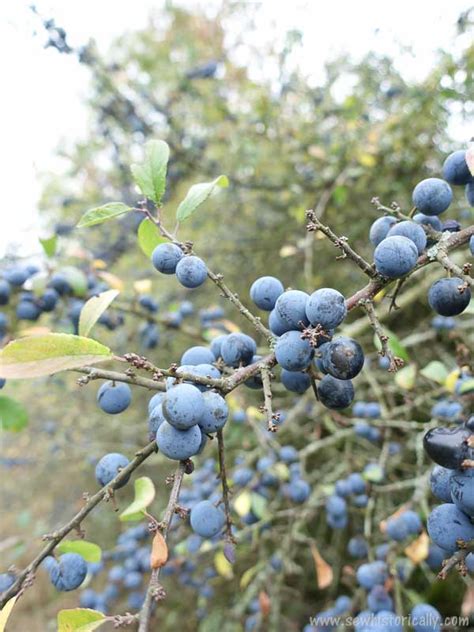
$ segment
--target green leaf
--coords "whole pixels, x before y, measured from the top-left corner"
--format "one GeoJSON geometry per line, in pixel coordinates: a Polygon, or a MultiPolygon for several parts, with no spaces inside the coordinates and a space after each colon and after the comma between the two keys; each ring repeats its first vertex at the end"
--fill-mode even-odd
{"type": "Polygon", "coordinates": [[[4,632],[6,624],[14,606],[17,599],[18,599],[19,595],[16,595],[10,599],[0,611],[0,632],[4,632]]]}
{"type": "Polygon", "coordinates": [[[401,388],[405,390],[411,390],[414,388],[416,376],[416,369],[415,365],[411,364],[404,367],[398,371],[395,375],[395,381],[397,385],[401,388]]]}
{"type": "Polygon", "coordinates": [[[88,210],[81,218],[77,225],[78,228],[94,226],[95,225],[100,224],[111,219],[118,217],[130,211],[131,207],[119,202],[113,202],[88,210]]]}
{"type": "Polygon", "coordinates": [[[251,493],[251,509],[254,515],[261,520],[268,517],[267,501],[262,495],[255,493],[251,493]]]}
{"type": "Polygon", "coordinates": [[[113,301],[119,294],[119,290],[108,290],[92,297],[86,302],[81,311],[79,321],[79,335],[82,336],[87,337],[95,324],[113,301]]]}
{"type": "Polygon", "coordinates": [[[459,394],[462,395],[473,392],[474,390],[474,378],[469,378],[471,379],[464,380],[461,384],[460,388],[459,389],[459,394]]]}
{"type": "Polygon", "coordinates": [[[213,181],[208,183],[202,183],[194,185],[190,188],[184,200],[179,204],[176,215],[177,222],[182,222],[193,214],[199,206],[220,188],[227,188],[229,183],[227,176],[221,175],[213,181]]]}
{"type": "Polygon", "coordinates": [[[97,544],[83,540],[63,540],[57,545],[56,549],[61,553],[70,553],[68,552],[76,553],[82,556],[86,562],[100,562],[102,555],[102,550],[97,544]]]}
{"type": "Polygon", "coordinates": [[[39,240],[44,251],[47,257],[53,257],[56,252],[57,242],[57,234],[50,237],[43,239],[40,238],[39,240]]]}
{"type": "Polygon", "coordinates": [[[0,351],[0,377],[22,379],[51,375],[60,371],[76,368],[111,359],[113,355],[109,348],[94,340],[70,334],[52,333],[41,335],[24,337],[13,341],[0,351]]]}
{"type": "Polygon", "coordinates": [[[160,203],[166,187],[166,179],[167,165],[169,157],[169,148],[166,142],[159,140],[150,140],[145,145],[145,156],[144,161],[140,164],[135,164],[131,165],[131,169],[134,180],[144,195],[158,204],[160,203]]]}
{"type": "Polygon", "coordinates": [[[92,632],[101,626],[106,620],[106,616],[101,612],[93,610],[80,608],[74,609],[60,610],[57,617],[58,628],[58,632],[92,632]]]}
{"type": "Polygon", "coordinates": [[[144,510],[151,504],[155,496],[155,489],[152,480],[148,477],[141,477],[134,482],[135,496],[134,501],[121,513],[120,518],[121,521],[133,521],[142,519],[144,510]]]}
{"type": "Polygon", "coordinates": [[[28,423],[28,413],[21,403],[17,402],[17,401],[5,396],[0,396],[0,429],[17,432],[23,429],[28,423]]]}
{"type": "Polygon", "coordinates": [[[137,232],[139,246],[145,255],[150,258],[156,246],[167,241],[164,237],[161,236],[157,227],[149,218],[145,218],[140,224],[137,232]]]}
{"type": "Polygon", "coordinates": [[[60,269],[61,274],[63,275],[73,291],[75,296],[82,297],[87,293],[88,287],[88,282],[86,274],[78,268],[73,266],[67,266],[60,269]]]}
{"type": "Polygon", "coordinates": [[[433,361],[420,370],[420,374],[428,379],[438,383],[444,385],[445,381],[448,376],[448,371],[442,362],[438,361],[433,361]]]}
{"type": "MultiPolygon", "coordinates": [[[[385,333],[389,338],[387,344],[390,350],[395,356],[400,358],[406,362],[409,362],[410,358],[407,350],[402,344],[398,337],[394,333],[389,330],[385,329],[385,333]]],[[[379,338],[374,334],[374,344],[377,350],[380,351],[382,347],[379,338]]]]}

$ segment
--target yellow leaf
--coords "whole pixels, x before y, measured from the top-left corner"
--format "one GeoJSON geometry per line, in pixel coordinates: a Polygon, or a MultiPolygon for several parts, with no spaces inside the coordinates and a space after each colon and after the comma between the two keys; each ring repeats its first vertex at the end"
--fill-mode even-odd
{"type": "Polygon", "coordinates": [[[9,600],[5,605],[0,612],[0,632],[4,632],[6,624],[18,597],[18,594],[9,600]]]}
{"type": "Polygon", "coordinates": [[[298,249],[293,245],[284,245],[286,246],[282,246],[280,250],[279,255],[281,258],[286,258],[295,255],[298,251],[298,249]]]}
{"type": "Polygon", "coordinates": [[[227,319],[219,319],[220,323],[224,326],[226,330],[232,333],[236,333],[241,331],[238,325],[231,321],[227,319]]]}
{"type": "Polygon", "coordinates": [[[256,565],[246,570],[243,574],[240,581],[240,587],[243,591],[249,585],[253,578],[257,573],[260,569],[260,565],[256,565]]]}
{"type": "Polygon", "coordinates": [[[451,372],[448,375],[445,380],[444,386],[449,392],[454,393],[455,389],[456,383],[460,375],[460,369],[456,369],[451,372]]]}
{"type": "Polygon", "coordinates": [[[156,531],[153,539],[150,564],[152,569],[156,569],[161,567],[165,565],[168,559],[168,549],[167,544],[163,536],[160,531],[156,531]]]}
{"type": "Polygon", "coordinates": [[[251,508],[251,495],[248,491],[244,491],[236,498],[233,504],[234,508],[238,515],[242,517],[248,514],[251,508]]]}
{"type": "Polygon", "coordinates": [[[418,564],[424,560],[428,557],[429,547],[429,538],[426,532],[422,532],[422,534],[407,546],[404,551],[407,556],[414,564],[418,564]]]}
{"type": "Polygon", "coordinates": [[[252,418],[255,421],[262,421],[265,419],[265,415],[259,410],[255,407],[251,406],[249,407],[248,407],[246,411],[248,416],[252,418]]]}
{"type": "Polygon", "coordinates": [[[218,551],[214,557],[214,565],[219,575],[227,579],[232,579],[234,575],[233,576],[233,571],[232,566],[225,557],[223,551],[218,551]]]}
{"type": "Polygon", "coordinates": [[[376,294],[373,300],[377,303],[381,302],[384,297],[386,293],[386,290],[383,289],[376,294]]]}
{"type": "Polygon", "coordinates": [[[359,163],[365,167],[370,168],[375,166],[377,161],[376,162],[376,158],[372,155],[367,153],[360,153],[357,158],[358,158],[359,163]]]}
{"type": "Polygon", "coordinates": [[[100,259],[94,259],[92,262],[92,267],[97,270],[103,270],[107,268],[107,264],[104,260],[100,259]]]}
{"type": "Polygon", "coordinates": [[[315,566],[317,577],[317,583],[319,589],[324,589],[331,585],[333,578],[333,573],[332,569],[328,563],[323,559],[314,543],[311,543],[311,551],[313,558],[315,566]]]}
{"type": "Polygon", "coordinates": [[[124,287],[124,282],[117,276],[109,272],[105,271],[101,271],[96,275],[103,280],[109,285],[111,289],[114,289],[119,291],[123,291],[124,287]]]}
{"type": "Polygon", "coordinates": [[[143,279],[141,280],[135,281],[133,285],[135,291],[139,294],[147,294],[147,293],[151,292],[152,287],[152,283],[150,279],[143,279]]]}

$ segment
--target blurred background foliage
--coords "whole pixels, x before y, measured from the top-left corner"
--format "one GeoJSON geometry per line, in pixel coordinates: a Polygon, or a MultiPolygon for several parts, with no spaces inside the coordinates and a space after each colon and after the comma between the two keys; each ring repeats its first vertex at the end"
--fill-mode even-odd
{"type": "MultiPolygon", "coordinates": [[[[180,239],[193,241],[198,252],[250,306],[248,291],[254,279],[267,273],[279,277],[285,285],[310,291],[328,284],[349,295],[364,283],[362,272],[338,258],[333,244],[305,232],[305,209],[316,208],[319,216],[370,260],[369,225],[379,214],[370,201],[376,195],[387,207],[393,200],[409,212],[412,188],[422,178],[438,175],[446,152],[456,149],[448,133],[451,117],[466,121],[472,116],[474,44],[439,52],[437,65],[422,82],[408,82],[395,70],[393,60],[369,52],[361,61],[340,57],[327,64],[325,82],[311,86],[297,66],[301,34],[289,31],[282,50],[269,45],[243,49],[241,34],[253,31],[252,6],[228,2],[214,18],[173,6],[153,16],[144,31],[124,33],[103,57],[92,42],[74,51],[52,25],[49,29],[50,45],[90,69],[89,135],[59,148],[67,167],[63,173],[46,174],[41,206],[46,228],[60,235],[57,259],[50,264],[105,268],[129,296],[136,281],[151,280],[151,292],[167,311],[191,296],[172,279],[156,274],[136,244],[137,216],[82,231],[73,228],[86,209],[115,199],[136,205],[138,197],[128,166],[141,157],[146,139],[165,139],[172,149],[163,218],[172,229],[175,209],[193,183],[210,180],[222,173],[228,175],[231,185],[180,228],[180,239]]],[[[3,439],[2,507],[8,507],[1,524],[3,560],[20,565],[36,549],[39,536],[58,525],[81,505],[81,492],[94,490],[93,463],[106,451],[132,452],[146,441],[146,394],[134,389],[135,405],[119,418],[106,418],[95,407],[95,385],[77,388],[73,374],[27,383],[8,383],[9,392],[28,405],[31,420],[28,430],[3,439]]],[[[210,616],[198,624],[195,592],[166,578],[168,600],[160,606],[160,630],[240,631],[244,608],[260,589],[266,589],[282,614],[274,630],[298,630],[335,595],[334,589],[318,590],[309,546],[287,537],[298,518],[296,510],[290,526],[286,521],[240,549],[233,580],[218,579],[210,616]],[[270,557],[283,541],[290,571],[275,583],[270,575],[242,587],[242,574],[270,557]]],[[[440,336],[429,330],[429,315],[423,290],[434,270],[427,270],[410,282],[399,299],[405,310],[388,315],[387,322],[401,340],[412,335],[411,363],[420,367],[438,358],[452,371],[457,333],[440,336]],[[436,346],[415,344],[434,339],[436,346]],[[412,339],[415,328],[421,337],[412,339]]],[[[56,610],[77,605],[77,594],[57,594],[39,572],[39,579],[16,607],[16,630],[53,631],[56,610]]],[[[429,420],[429,403],[413,404],[419,394],[436,394],[441,388],[421,378],[414,391],[394,383],[393,377],[368,368],[358,380],[358,396],[385,398],[387,406],[409,405],[408,419],[429,420]]],[[[378,459],[378,449],[355,438],[322,452],[307,463],[313,484],[340,464],[358,472],[369,459],[378,459]]],[[[292,424],[283,428],[276,439],[301,447],[336,428],[330,414],[317,409],[298,411],[292,424]]],[[[442,586],[416,571],[412,587],[447,613],[458,614],[463,592],[461,581],[454,576],[442,586]]],[[[326,528],[323,517],[314,516],[301,527],[303,535],[314,539],[327,558],[343,575],[345,538],[326,528]]],[[[110,506],[103,506],[86,523],[88,538],[107,549],[121,529],[110,506]]],[[[185,347],[195,343],[184,332],[163,330],[161,344],[149,357],[161,367],[178,360],[185,347]]],[[[197,308],[223,305],[228,319],[252,334],[209,282],[191,295],[197,308]]],[[[101,339],[118,351],[137,351],[134,318],[126,316],[125,329],[102,333],[101,339]]],[[[248,425],[228,427],[229,462],[244,449],[260,449],[248,425]]],[[[390,480],[411,475],[416,460],[415,437],[407,440],[408,458],[395,463],[390,480]]],[[[160,486],[170,471],[169,464],[153,458],[141,469],[160,486]]],[[[376,357],[371,335],[358,313],[353,326],[369,356],[376,357]]],[[[259,395],[238,392],[230,399],[234,408],[260,405],[259,395]]],[[[470,220],[463,197],[459,194],[450,211],[454,219],[470,220]]],[[[378,511],[382,518],[404,500],[403,494],[392,494],[378,511]]],[[[277,389],[277,405],[289,409],[294,399],[277,389]]],[[[458,24],[460,36],[472,27],[472,15],[463,15],[458,24]]],[[[166,493],[158,493],[155,514],[166,504],[166,493]]],[[[124,505],[132,490],[121,491],[118,504],[124,505]]],[[[203,556],[199,564],[212,565],[212,554],[203,556]]],[[[354,583],[349,569],[342,584],[354,583]]]]}

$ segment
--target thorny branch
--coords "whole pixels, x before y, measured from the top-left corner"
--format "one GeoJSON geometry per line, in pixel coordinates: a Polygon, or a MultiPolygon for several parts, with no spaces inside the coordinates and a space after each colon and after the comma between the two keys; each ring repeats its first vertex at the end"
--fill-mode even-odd
{"type": "Polygon", "coordinates": [[[361,307],[365,310],[371,326],[373,329],[381,345],[381,350],[380,352],[381,356],[388,358],[390,362],[389,371],[396,371],[404,365],[404,362],[401,358],[394,356],[389,346],[389,336],[386,334],[377,317],[373,302],[370,300],[362,300],[360,303],[361,307]]]}

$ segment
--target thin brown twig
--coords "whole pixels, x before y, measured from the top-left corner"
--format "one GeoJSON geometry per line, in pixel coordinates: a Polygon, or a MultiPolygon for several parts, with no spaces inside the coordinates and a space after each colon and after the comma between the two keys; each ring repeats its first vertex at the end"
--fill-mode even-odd
{"type": "MultiPolygon", "coordinates": [[[[164,592],[159,583],[159,579],[161,567],[152,570],[144,602],[139,614],[139,621],[138,632],[148,632],[152,613],[153,601],[164,597],[164,592]]],[[[174,475],[173,480],[173,486],[171,490],[167,506],[165,510],[164,518],[160,524],[162,534],[165,540],[166,540],[174,513],[178,503],[180,491],[186,467],[185,462],[180,462],[174,475]]]]}
{"type": "Polygon", "coordinates": [[[377,276],[374,266],[370,264],[352,248],[349,246],[347,238],[343,236],[339,237],[331,230],[329,226],[324,225],[317,217],[315,212],[312,210],[306,210],[306,216],[308,220],[307,230],[311,232],[319,230],[338,248],[343,252],[342,258],[349,257],[368,277],[373,278],[377,276]]]}
{"type": "Polygon", "coordinates": [[[269,432],[277,432],[277,426],[275,423],[277,416],[273,413],[272,398],[273,398],[271,386],[271,374],[270,370],[267,366],[263,366],[260,371],[262,381],[264,400],[263,410],[266,416],[267,422],[267,428],[269,432]]]}
{"type": "Polygon", "coordinates": [[[390,362],[389,371],[395,372],[404,365],[404,361],[393,354],[389,346],[389,337],[385,332],[377,316],[374,306],[373,301],[366,299],[360,302],[361,307],[365,310],[371,326],[380,342],[381,348],[380,355],[388,358],[390,362]]]}
{"type": "Polygon", "coordinates": [[[217,431],[218,454],[219,470],[222,489],[223,502],[226,521],[226,539],[235,545],[235,539],[232,533],[232,519],[230,510],[229,495],[229,489],[226,469],[225,456],[225,450],[223,433],[222,429],[217,431]]]}

